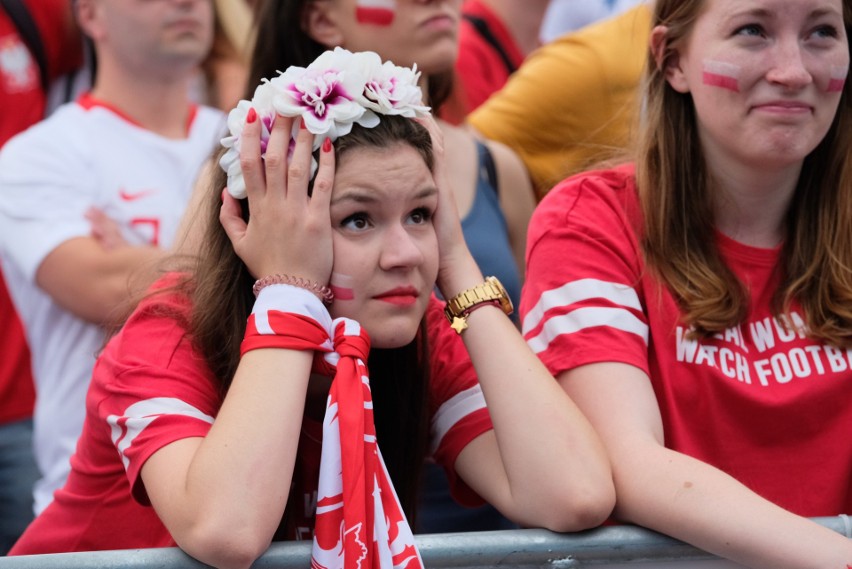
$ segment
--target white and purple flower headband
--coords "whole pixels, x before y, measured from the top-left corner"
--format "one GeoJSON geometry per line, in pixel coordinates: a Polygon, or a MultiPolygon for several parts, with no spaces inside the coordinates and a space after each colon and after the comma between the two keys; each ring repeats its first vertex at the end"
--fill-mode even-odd
{"type": "MultiPolygon", "coordinates": [[[[246,198],[246,189],[239,159],[241,136],[249,109],[254,108],[261,123],[261,153],[265,153],[272,125],[277,115],[301,118],[305,127],[314,134],[314,149],[319,148],[325,138],[336,139],[349,133],[354,122],[369,129],[379,124],[379,115],[398,115],[411,118],[428,116],[430,109],[422,104],[422,94],[418,82],[420,75],[415,66],[410,69],[385,62],[374,52],[352,52],[338,47],[321,55],[306,68],[292,66],[275,78],[265,79],[257,88],[251,101],[241,100],[228,116],[227,123],[231,135],[220,141],[227,150],[218,163],[228,175],[228,192],[236,199],[246,198]]],[[[291,151],[299,128],[298,122],[292,126],[291,151]]]]}

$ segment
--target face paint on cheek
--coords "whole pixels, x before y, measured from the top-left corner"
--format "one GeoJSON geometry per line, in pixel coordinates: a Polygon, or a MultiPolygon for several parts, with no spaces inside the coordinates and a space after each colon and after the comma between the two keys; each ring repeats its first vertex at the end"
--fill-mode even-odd
{"type": "Polygon", "coordinates": [[[330,281],[330,288],[334,294],[335,300],[354,300],[354,290],[351,288],[354,281],[353,277],[339,273],[334,273],[333,271],[330,281]]]}
{"type": "Polygon", "coordinates": [[[826,91],[830,93],[838,92],[842,92],[844,87],[848,72],[848,66],[832,66],[831,70],[829,83],[826,91]]]}
{"type": "Polygon", "coordinates": [[[735,92],[739,92],[739,85],[738,80],[740,73],[740,67],[733,64],[711,60],[704,60],[703,65],[703,74],[702,79],[704,84],[729,90],[735,92]]]}
{"type": "Polygon", "coordinates": [[[394,20],[396,8],[396,0],[356,0],[356,18],[359,23],[381,26],[389,26],[394,20]]]}

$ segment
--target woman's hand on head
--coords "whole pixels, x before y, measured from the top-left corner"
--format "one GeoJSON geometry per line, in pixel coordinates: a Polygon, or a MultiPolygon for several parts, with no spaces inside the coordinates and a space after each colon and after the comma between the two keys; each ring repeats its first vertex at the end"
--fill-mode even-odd
{"type": "Polygon", "coordinates": [[[439,271],[437,281],[438,286],[445,298],[450,298],[462,290],[482,281],[482,276],[465,242],[455,198],[447,176],[443,135],[440,128],[432,117],[417,120],[430,132],[432,141],[434,158],[433,175],[438,192],[438,204],[433,218],[439,249],[439,271]]]}
{"type": "Polygon", "coordinates": [[[312,197],[307,194],[311,173],[311,158],[314,135],[304,128],[299,128],[292,158],[288,160],[289,147],[295,119],[279,116],[274,121],[264,157],[261,157],[261,124],[259,120],[247,121],[242,134],[240,161],[245,181],[249,212],[249,222],[243,220],[239,201],[223,191],[220,220],[237,253],[254,277],[259,278],[279,273],[327,284],[332,270],[332,235],[329,206],[334,174],[334,151],[329,141],[322,146],[312,197]]]}

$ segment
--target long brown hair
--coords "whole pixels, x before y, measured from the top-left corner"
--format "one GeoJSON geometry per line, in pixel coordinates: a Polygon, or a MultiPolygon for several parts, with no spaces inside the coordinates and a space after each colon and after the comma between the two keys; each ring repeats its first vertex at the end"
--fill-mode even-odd
{"type": "MultiPolygon", "coordinates": [[[[665,52],[659,62],[649,53],[644,80],[644,114],[638,143],[637,178],[644,218],[643,249],[649,267],[660,275],[683,309],[685,323],[692,326],[699,336],[711,335],[744,321],[749,308],[747,290],[721,258],[715,239],[714,206],[710,179],[698,137],[698,127],[691,95],[676,92],[664,78],[665,60],[672,55],[672,49],[686,41],[706,1],[702,0],[656,0],[651,26],[667,26],[665,52]]],[[[811,336],[839,346],[852,346],[852,103],[846,82],[835,118],[825,138],[805,160],[786,219],[786,234],[778,268],[781,281],[772,304],[776,316],[788,312],[794,301],[801,304],[811,336]]],[[[843,14],[848,42],[852,17],[852,0],[843,0],[843,14]]]]}
{"type": "MultiPolygon", "coordinates": [[[[305,67],[330,47],[317,42],[306,33],[306,8],[309,3],[317,0],[259,0],[256,13],[257,31],[248,80],[250,90],[245,97],[250,100],[255,86],[260,84],[262,79],[275,77],[278,71],[282,71],[293,65],[305,67]]],[[[429,74],[428,82],[427,104],[431,105],[434,113],[448,99],[452,91],[453,79],[453,69],[444,72],[429,74]]]]}
{"type": "MultiPolygon", "coordinates": [[[[240,360],[239,348],[254,301],[251,290],[255,279],[238,256],[219,221],[220,193],[226,182],[226,174],[218,169],[211,182],[204,213],[207,219],[203,250],[199,251],[193,278],[185,282],[185,290],[192,300],[193,309],[190,321],[190,332],[194,342],[215,377],[222,397],[226,394],[240,360]]],[[[415,507],[421,469],[428,445],[429,421],[429,354],[425,326],[423,322],[413,343],[396,349],[371,350],[368,363],[374,404],[374,416],[378,441],[402,505],[413,524],[416,517],[415,507]]],[[[427,129],[412,119],[395,116],[382,116],[378,126],[368,129],[355,124],[351,132],[334,142],[337,160],[351,149],[360,147],[391,148],[398,144],[406,144],[416,149],[431,170],[433,163],[431,139],[427,129]]],[[[248,222],[249,216],[247,200],[241,200],[243,218],[248,222]]]]}

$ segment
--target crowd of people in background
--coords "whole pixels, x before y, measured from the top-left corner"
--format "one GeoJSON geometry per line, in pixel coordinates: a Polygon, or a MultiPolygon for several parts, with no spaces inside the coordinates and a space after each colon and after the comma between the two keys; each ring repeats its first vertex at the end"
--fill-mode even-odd
{"type": "Polygon", "coordinates": [[[571,532],[607,523],[632,523],[664,533],[747,567],[852,567],[852,541],[808,519],[852,513],[852,111],[848,81],[852,0],[1,0],[0,7],[0,286],[0,555],[174,546],[215,567],[247,567],[275,540],[314,539],[313,560],[325,566],[420,566],[412,534],[538,527],[571,532]],[[350,530],[371,545],[362,551],[345,538],[350,530]]]}

